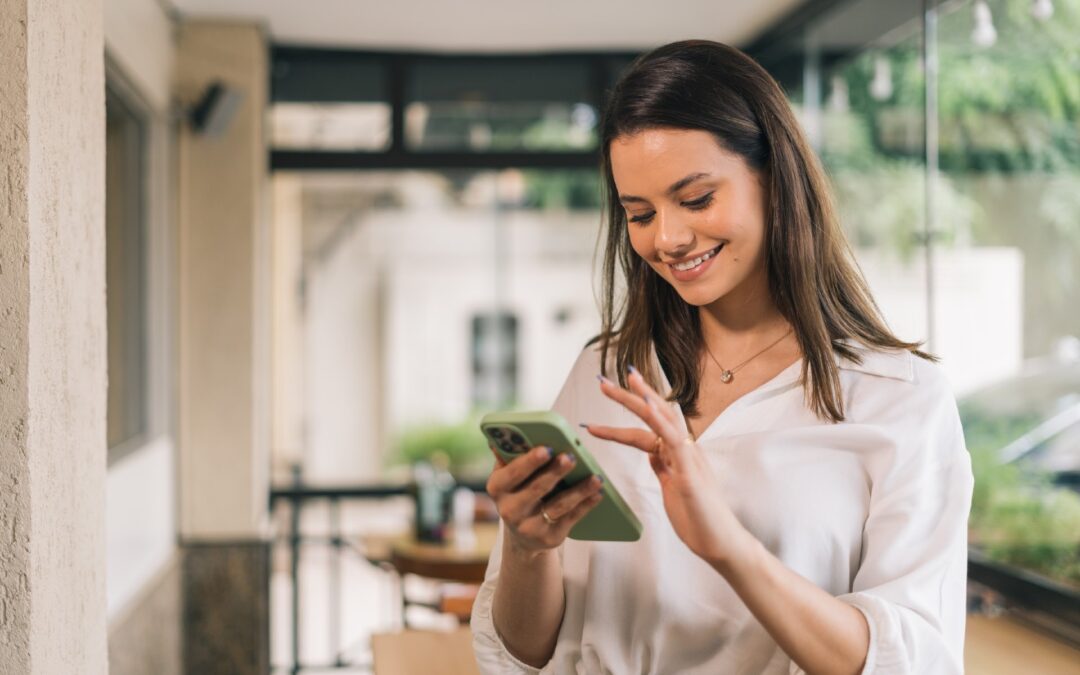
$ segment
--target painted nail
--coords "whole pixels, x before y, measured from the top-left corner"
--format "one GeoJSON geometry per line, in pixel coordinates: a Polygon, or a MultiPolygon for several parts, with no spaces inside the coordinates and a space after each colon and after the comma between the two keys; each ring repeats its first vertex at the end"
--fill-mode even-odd
{"type": "Polygon", "coordinates": [[[628,372],[632,374],[632,373],[636,373],[638,372],[636,368],[632,365],[628,365],[628,372]]]}
{"type": "Polygon", "coordinates": [[[577,459],[576,458],[573,454],[566,453],[568,454],[564,455],[566,458],[566,463],[572,466],[572,465],[576,464],[577,459]]]}
{"type": "Polygon", "coordinates": [[[585,423],[579,423],[579,426],[587,429],[589,426],[589,424],[585,423]]]}

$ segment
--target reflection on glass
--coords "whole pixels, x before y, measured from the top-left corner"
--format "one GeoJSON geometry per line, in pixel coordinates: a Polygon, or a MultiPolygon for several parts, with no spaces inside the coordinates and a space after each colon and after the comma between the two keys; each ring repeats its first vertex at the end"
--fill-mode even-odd
{"type": "Polygon", "coordinates": [[[406,107],[405,120],[406,143],[409,149],[431,151],[562,151],[585,150],[594,147],[597,141],[597,116],[594,108],[586,103],[475,102],[449,102],[411,103],[406,107]]]}
{"type": "Polygon", "coordinates": [[[388,149],[390,145],[391,106],[385,103],[303,103],[279,102],[270,107],[271,146],[278,149],[380,151],[388,149]]]}

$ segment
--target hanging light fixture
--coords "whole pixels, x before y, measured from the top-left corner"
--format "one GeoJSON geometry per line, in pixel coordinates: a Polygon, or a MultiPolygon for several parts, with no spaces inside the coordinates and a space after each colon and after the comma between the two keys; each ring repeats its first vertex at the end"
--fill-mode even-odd
{"type": "Polygon", "coordinates": [[[996,43],[997,33],[993,23],[991,11],[985,0],[976,0],[973,7],[974,17],[974,27],[971,35],[971,39],[974,44],[979,47],[990,47],[996,43]]]}
{"type": "Polygon", "coordinates": [[[846,80],[840,75],[833,75],[830,81],[831,85],[827,105],[830,111],[838,113],[846,113],[850,109],[848,88],[846,80]]]}
{"type": "Polygon", "coordinates": [[[1051,18],[1054,12],[1054,7],[1051,0],[1033,0],[1031,8],[1031,14],[1036,20],[1045,21],[1051,18]]]}
{"type": "Polygon", "coordinates": [[[884,54],[878,54],[874,60],[873,77],[869,85],[869,93],[874,100],[881,101],[887,100],[892,96],[893,90],[893,83],[891,73],[891,66],[889,61],[884,54]]]}

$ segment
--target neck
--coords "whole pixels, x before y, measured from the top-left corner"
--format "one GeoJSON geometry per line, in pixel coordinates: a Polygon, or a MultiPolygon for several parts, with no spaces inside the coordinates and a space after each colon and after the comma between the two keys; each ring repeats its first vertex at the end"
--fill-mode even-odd
{"type": "Polygon", "coordinates": [[[750,288],[737,288],[710,304],[699,308],[698,312],[704,341],[715,352],[737,351],[749,344],[755,344],[763,339],[779,337],[790,326],[773,302],[765,283],[759,283],[750,288]]]}

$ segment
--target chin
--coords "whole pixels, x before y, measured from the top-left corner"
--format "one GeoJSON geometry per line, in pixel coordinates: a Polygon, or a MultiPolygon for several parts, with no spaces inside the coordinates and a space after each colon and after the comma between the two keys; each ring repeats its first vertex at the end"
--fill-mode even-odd
{"type": "Polygon", "coordinates": [[[709,305],[726,295],[729,289],[725,288],[717,288],[714,284],[710,285],[698,284],[687,284],[676,281],[667,280],[670,285],[674,288],[680,297],[688,304],[696,307],[700,307],[709,305]]]}

